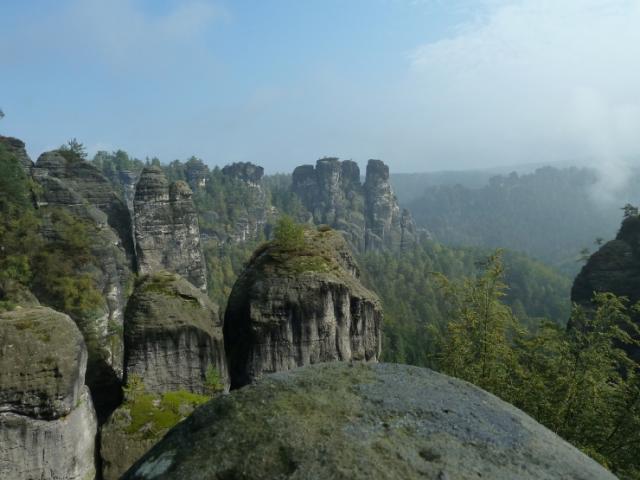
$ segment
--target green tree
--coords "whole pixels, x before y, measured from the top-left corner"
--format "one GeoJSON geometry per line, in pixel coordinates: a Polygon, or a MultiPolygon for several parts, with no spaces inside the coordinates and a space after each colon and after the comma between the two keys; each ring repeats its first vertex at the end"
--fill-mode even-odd
{"type": "Polygon", "coordinates": [[[304,245],[304,226],[295,222],[291,217],[285,215],[280,218],[274,229],[274,242],[281,248],[288,250],[296,250],[302,248],[304,245]]]}
{"type": "Polygon", "coordinates": [[[441,367],[444,372],[471,382],[481,387],[504,397],[510,395],[511,377],[517,364],[516,357],[510,339],[521,332],[518,323],[510,308],[502,302],[507,290],[504,280],[504,269],[501,257],[501,251],[497,251],[486,260],[479,275],[474,278],[467,278],[457,284],[441,276],[442,287],[448,307],[449,322],[445,336],[442,354],[441,367]]]}

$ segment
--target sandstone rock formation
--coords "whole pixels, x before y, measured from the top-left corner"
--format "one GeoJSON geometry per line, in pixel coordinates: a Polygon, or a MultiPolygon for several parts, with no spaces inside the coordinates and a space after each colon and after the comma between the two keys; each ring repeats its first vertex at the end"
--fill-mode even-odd
{"type": "Polygon", "coordinates": [[[471,384],[422,368],[390,364],[333,363],[309,366],[289,372],[270,375],[257,384],[218,398],[199,409],[172,431],[123,476],[123,480],[241,478],[247,480],[273,478],[351,480],[403,479],[462,480],[555,480],[559,479],[612,480],[616,477],[591,459],[519,410],[471,384]]]}
{"type": "Polygon", "coordinates": [[[26,151],[25,144],[24,142],[16,138],[12,137],[8,137],[0,135],[0,144],[18,159],[23,167],[26,173],[30,175],[33,163],[26,151]]]}
{"type": "Polygon", "coordinates": [[[194,409],[187,401],[193,394],[210,395],[215,387],[228,390],[229,384],[221,325],[217,307],[211,303],[205,294],[176,273],[160,272],[143,277],[137,284],[128,304],[125,327],[125,376],[127,390],[140,389],[127,395],[131,397],[112,414],[101,430],[101,455],[103,480],[116,480],[166,432],[168,419],[174,418],[176,413],[186,416],[194,409]],[[153,426],[153,409],[160,409],[156,412],[160,425],[153,426]],[[210,385],[212,377],[218,379],[220,384],[210,385]],[[171,404],[162,408],[163,398],[171,404]],[[134,397],[146,396],[147,400],[134,397]]]}
{"type": "Polygon", "coordinates": [[[234,286],[230,296],[224,322],[225,347],[228,354],[232,388],[242,386],[267,373],[285,370],[308,364],[336,360],[377,360],[380,353],[382,312],[376,295],[364,288],[358,280],[358,269],[341,235],[323,227],[320,231],[308,229],[305,233],[304,244],[292,250],[272,242],[256,252],[234,286]]]}
{"type": "Polygon", "coordinates": [[[316,161],[316,166],[306,165],[295,168],[292,178],[292,191],[298,195],[304,205],[311,213],[315,224],[327,224],[340,231],[356,251],[367,251],[385,248],[404,248],[416,242],[416,227],[408,211],[401,212],[389,181],[389,169],[381,160],[369,160],[365,184],[361,184],[359,167],[355,162],[348,160],[340,161],[336,158],[324,158],[316,161]]]}
{"type": "Polygon", "coordinates": [[[267,204],[267,196],[261,182],[264,174],[264,168],[248,162],[239,162],[224,166],[222,170],[223,175],[231,179],[242,193],[242,204],[234,205],[234,209],[238,212],[229,227],[229,240],[234,243],[241,243],[257,239],[263,234],[269,218],[272,213],[267,204]]]}
{"type": "Polygon", "coordinates": [[[167,272],[159,272],[144,277],[138,282],[127,307],[125,329],[125,367],[127,379],[136,374],[143,382],[147,392],[154,393],[182,390],[197,393],[206,393],[205,381],[208,368],[215,368],[223,382],[228,385],[228,378],[221,322],[216,306],[210,302],[206,295],[178,275],[167,272]]]}
{"type": "Polygon", "coordinates": [[[33,178],[39,185],[36,198],[40,213],[44,221],[43,235],[47,241],[58,241],[56,230],[51,227],[51,222],[60,210],[89,226],[86,230],[90,237],[91,252],[94,259],[89,272],[97,288],[101,291],[105,301],[103,306],[96,305],[100,315],[88,325],[82,325],[84,337],[97,335],[96,350],[91,349],[87,381],[91,388],[96,408],[100,415],[114,407],[114,402],[118,402],[119,381],[122,377],[122,366],[123,352],[121,336],[124,312],[135,265],[131,219],[129,211],[124,202],[115,192],[111,183],[92,165],[80,159],[67,159],[59,150],[41,154],[33,170],[33,178]]]}
{"type": "MultiPolygon", "coordinates": [[[[632,305],[640,300],[640,216],[635,215],[625,218],[615,239],[606,243],[596,252],[591,256],[574,281],[571,293],[571,301],[590,308],[594,292],[608,292],[627,297],[632,305]]],[[[628,352],[634,359],[640,363],[640,346],[628,346],[628,352]]],[[[640,327],[640,315],[634,315],[634,320],[640,327]]],[[[637,335],[633,335],[636,340],[640,340],[637,335]]]]}
{"type": "Polygon", "coordinates": [[[16,480],[26,479],[58,480],[62,479],[83,480],[95,478],[94,447],[97,424],[96,416],[88,390],[84,383],[87,353],[83,338],[75,323],[67,316],[45,307],[17,309],[0,315],[0,478],[16,480]]]}
{"type": "Polygon", "coordinates": [[[192,191],[185,182],[179,181],[169,184],[161,168],[154,166],[144,167],[137,184],[134,203],[134,214],[136,249],[140,274],[146,274],[166,270],[180,274],[201,290],[206,290],[206,275],[204,258],[201,250],[198,217],[192,198],[192,191]]]}
{"type": "Polygon", "coordinates": [[[385,247],[392,248],[400,248],[415,242],[415,227],[408,211],[401,212],[389,180],[389,168],[380,160],[369,160],[366,173],[366,179],[363,187],[365,198],[365,207],[366,231],[365,246],[367,251],[380,249],[385,247]]]}
{"type": "Polygon", "coordinates": [[[205,164],[200,160],[194,157],[188,160],[185,164],[185,173],[187,182],[193,191],[206,188],[209,174],[209,170],[206,164],[205,164]]]}

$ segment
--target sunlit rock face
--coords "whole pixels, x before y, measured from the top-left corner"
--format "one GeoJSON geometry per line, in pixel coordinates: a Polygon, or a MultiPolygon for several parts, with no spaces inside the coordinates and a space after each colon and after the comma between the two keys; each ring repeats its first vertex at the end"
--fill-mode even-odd
{"type": "Polygon", "coordinates": [[[200,234],[197,214],[192,198],[192,191],[185,182],[179,181],[169,184],[162,170],[158,167],[151,166],[144,168],[137,183],[134,204],[134,213],[135,235],[139,272],[145,274],[166,270],[177,273],[202,290],[206,290],[206,277],[205,264],[200,242],[200,234]]]}
{"type": "Polygon", "coordinates": [[[387,166],[379,160],[368,161],[365,184],[361,184],[359,165],[350,160],[341,161],[336,158],[324,158],[317,161],[315,165],[301,165],[294,170],[292,178],[292,191],[298,195],[306,209],[312,214],[314,224],[328,224],[342,233],[354,250],[361,252],[386,248],[393,249],[407,248],[416,242],[416,227],[408,211],[401,212],[389,181],[389,171],[387,166]]]}
{"type": "Polygon", "coordinates": [[[225,347],[228,356],[232,387],[240,387],[267,373],[282,371],[309,364],[337,360],[357,360],[376,361],[380,354],[381,343],[382,311],[378,297],[362,286],[358,279],[358,268],[341,235],[333,230],[314,231],[306,231],[304,245],[293,251],[284,250],[273,243],[258,251],[234,285],[225,315],[224,328],[225,347]]]}
{"type": "Polygon", "coordinates": [[[560,479],[615,480],[615,475],[513,406],[470,384],[423,368],[391,364],[334,362],[308,366],[267,376],[256,383],[209,402],[172,430],[161,441],[124,475],[123,480],[146,480],[240,478],[248,480],[268,479],[369,480],[397,479],[456,480],[555,480],[560,479]]]}
{"type": "Polygon", "coordinates": [[[67,316],[45,307],[17,309],[0,315],[0,478],[16,480],[38,479],[49,480],[69,479],[74,480],[92,479],[95,475],[94,453],[97,419],[85,380],[85,372],[88,356],[82,335],[72,320],[67,316]]]}

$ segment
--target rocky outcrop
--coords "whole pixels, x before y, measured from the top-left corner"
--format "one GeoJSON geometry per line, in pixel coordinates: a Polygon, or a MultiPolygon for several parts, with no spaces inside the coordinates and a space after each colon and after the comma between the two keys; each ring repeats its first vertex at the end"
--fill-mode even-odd
{"type": "Polygon", "coordinates": [[[243,193],[237,196],[241,200],[241,204],[233,205],[234,209],[237,213],[231,219],[231,224],[229,228],[229,240],[234,243],[242,243],[258,239],[263,233],[270,217],[273,213],[268,206],[267,196],[262,184],[264,172],[263,168],[249,162],[238,162],[223,167],[222,174],[234,183],[233,189],[243,193]]]}
{"type": "Polygon", "coordinates": [[[311,165],[304,165],[296,168],[293,173],[292,180],[292,189],[299,197],[304,205],[311,213],[315,224],[326,224],[340,231],[356,251],[364,251],[365,220],[364,215],[364,201],[358,164],[350,160],[340,161],[336,158],[324,158],[317,161],[315,168],[311,165]]]}
{"type": "Polygon", "coordinates": [[[385,248],[400,248],[405,247],[415,242],[415,227],[408,211],[401,212],[395,195],[392,189],[389,179],[389,168],[380,160],[369,160],[366,173],[366,179],[363,187],[365,198],[365,206],[366,232],[365,245],[367,251],[385,248]]]}
{"type": "Polygon", "coordinates": [[[17,138],[12,137],[8,137],[0,135],[0,145],[5,148],[8,152],[12,154],[17,158],[27,174],[30,174],[33,167],[33,163],[26,151],[25,143],[17,138]]]}
{"type": "Polygon", "coordinates": [[[170,185],[160,167],[150,166],[144,168],[137,183],[134,204],[134,214],[136,249],[138,259],[139,273],[146,274],[166,270],[180,274],[201,290],[206,290],[206,277],[205,264],[200,242],[198,217],[192,198],[192,191],[185,182],[177,181],[170,185]]]}
{"type": "Polygon", "coordinates": [[[320,231],[307,229],[303,243],[290,249],[274,241],[257,251],[233,287],[225,314],[224,329],[225,348],[228,356],[232,387],[242,386],[267,373],[287,370],[304,365],[335,360],[377,360],[380,353],[382,313],[378,298],[359,283],[358,269],[341,235],[327,228],[320,231]]]}
{"type": "MultiPolygon", "coordinates": [[[[574,281],[571,293],[571,301],[590,309],[592,299],[595,292],[609,292],[619,296],[627,297],[631,306],[640,300],[640,216],[634,215],[625,218],[615,239],[606,243],[596,252],[591,256],[574,281]]],[[[628,345],[626,348],[631,357],[640,363],[640,346],[628,345]]],[[[635,313],[632,318],[639,327],[640,325],[640,314],[635,313]]],[[[635,332],[630,332],[637,342],[640,338],[635,332]]],[[[570,323],[570,329],[574,326],[570,323]]]]}
{"type": "Polygon", "coordinates": [[[116,480],[139,458],[160,439],[168,429],[193,410],[193,401],[205,401],[208,397],[200,397],[229,389],[229,385],[221,323],[216,306],[211,303],[205,294],[177,274],[166,272],[160,272],[143,277],[137,284],[128,304],[125,327],[125,364],[127,397],[124,404],[114,411],[101,430],[101,455],[103,480],[116,480]]]}
{"type": "Polygon", "coordinates": [[[188,160],[185,164],[185,173],[187,182],[193,191],[206,188],[209,175],[209,168],[201,160],[194,157],[188,160]]]}
{"type": "Polygon", "coordinates": [[[82,480],[95,477],[94,447],[97,424],[96,416],[88,390],[84,384],[87,352],[82,335],[72,320],[67,316],[44,307],[18,309],[0,315],[0,478],[57,480],[61,479],[82,480]]]}
{"type": "Polygon", "coordinates": [[[125,361],[126,377],[138,376],[144,383],[145,390],[151,393],[184,390],[195,393],[205,393],[207,389],[205,382],[208,369],[214,368],[223,382],[228,385],[228,378],[221,322],[216,306],[210,302],[206,295],[178,275],[167,272],[159,272],[144,277],[138,282],[127,307],[125,330],[125,361]]]}
{"type": "Polygon", "coordinates": [[[104,304],[95,306],[99,314],[89,322],[80,323],[85,338],[96,337],[96,341],[91,344],[89,368],[87,372],[87,382],[91,388],[95,404],[100,416],[112,409],[119,400],[119,393],[123,356],[122,332],[124,311],[135,267],[131,219],[129,211],[124,202],[115,192],[111,183],[92,164],[72,157],[68,158],[59,150],[42,154],[33,169],[33,177],[39,187],[36,191],[36,199],[43,222],[42,234],[46,240],[54,242],[59,241],[58,232],[52,225],[59,212],[64,212],[87,227],[85,231],[90,238],[92,262],[80,274],[90,273],[96,287],[103,294],[104,304]]]}
{"type": "Polygon", "coordinates": [[[361,184],[359,167],[355,162],[348,160],[340,161],[336,158],[324,158],[316,161],[316,166],[306,165],[295,168],[292,178],[292,191],[298,195],[304,205],[311,213],[315,224],[326,224],[340,231],[354,249],[361,252],[386,248],[406,248],[416,242],[416,228],[409,212],[405,210],[401,212],[389,181],[389,171],[387,166],[379,160],[369,160],[365,184],[361,184]]]}
{"type": "Polygon", "coordinates": [[[257,384],[233,392],[208,403],[171,431],[124,476],[122,480],[240,478],[248,480],[274,478],[352,480],[364,479],[501,480],[554,480],[559,479],[614,480],[615,476],[591,459],[519,410],[471,384],[422,368],[389,364],[334,363],[309,366],[289,372],[270,375],[257,384]]]}

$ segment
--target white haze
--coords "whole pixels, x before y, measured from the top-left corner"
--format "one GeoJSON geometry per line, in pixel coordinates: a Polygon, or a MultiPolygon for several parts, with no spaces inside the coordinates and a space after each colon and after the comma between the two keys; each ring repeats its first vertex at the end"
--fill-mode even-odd
{"type": "Polygon", "coordinates": [[[421,46],[411,54],[412,69],[409,83],[417,105],[415,120],[423,127],[424,154],[438,158],[447,156],[468,166],[561,161],[571,160],[594,163],[601,174],[601,180],[594,193],[600,201],[611,200],[615,192],[626,185],[631,159],[640,154],[640,1],[620,0],[522,0],[488,3],[484,14],[471,23],[461,26],[456,34],[450,38],[421,46]]]}

